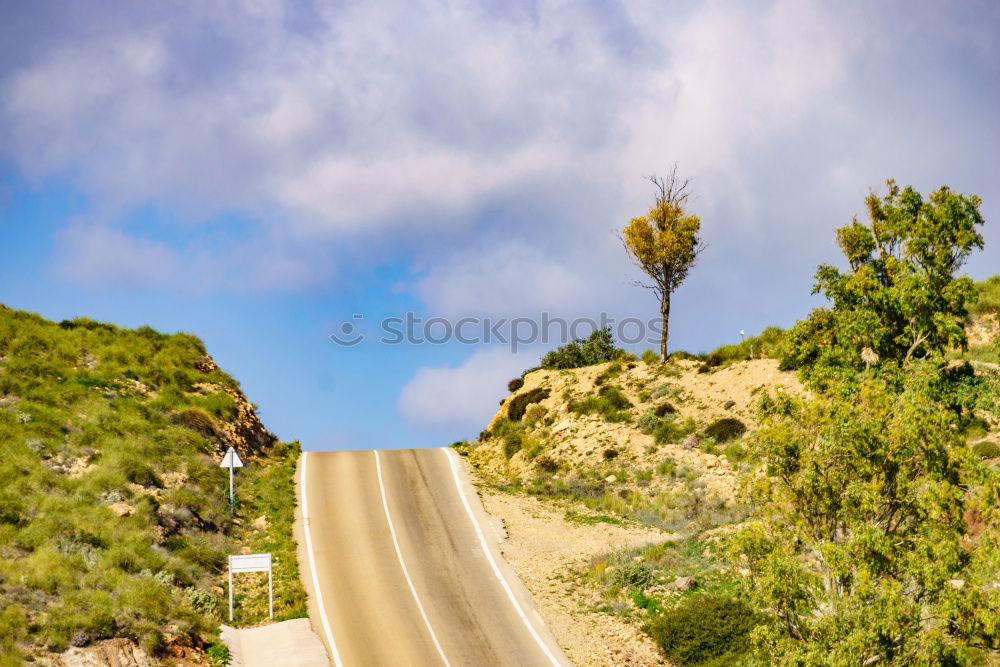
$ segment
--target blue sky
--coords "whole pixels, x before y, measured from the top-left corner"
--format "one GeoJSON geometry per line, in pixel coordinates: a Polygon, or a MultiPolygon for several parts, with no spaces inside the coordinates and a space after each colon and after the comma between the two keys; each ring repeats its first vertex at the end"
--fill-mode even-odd
{"type": "Polygon", "coordinates": [[[432,446],[475,435],[493,412],[508,379],[535,362],[547,345],[530,345],[513,355],[505,345],[379,344],[378,320],[408,312],[455,321],[463,317],[651,317],[657,308],[628,265],[614,232],[650,204],[653,192],[642,176],[666,172],[674,162],[693,180],[692,210],[701,216],[708,249],[674,301],[670,347],[703,351],[770,324],[788,326],[819,302],[809,295],[815,264],[836,259],[832,230],[863,211],[863,196],[890,177],[926,192],[942,184],[983,197],[987,246],[967,267],[977,279],[1000,272],[1000,235],[994,223],[1000,200],[996,155],[1000,154],[1000,10],[995,3],[649,2],[410,2],[228,3],[0,2],[0,302],[56,319],[85,315],[121,324],[196,333],[259,406],[266,424],[284,439],[299,438],[307,449],[432,446]],[[368,339],[353,347],[336,346],[329,338],[346,321],[358,323],[368,339]]]}

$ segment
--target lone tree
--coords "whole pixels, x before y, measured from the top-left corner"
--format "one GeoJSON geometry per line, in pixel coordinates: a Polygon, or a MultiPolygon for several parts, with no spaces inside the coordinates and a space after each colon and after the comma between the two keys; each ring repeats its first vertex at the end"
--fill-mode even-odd
{"type": "Polygon", "coordinates": [[[651,279],[651,283],[636,281],[637,285],[652,290],[659,300],[662,323],[660,346],[661,361],[666,361],[671,296],[684,280],[704,246],[700,240],[700,220],[698,216],[687,214],[684,207],[689,195],[688,190],[690,179],[678,180],[676,164],[666,179],[655,176],[648,177],[658,191],[655,203],[645,216],[633,218],[623,231],[622,240],[631,261],[651,279]]]}

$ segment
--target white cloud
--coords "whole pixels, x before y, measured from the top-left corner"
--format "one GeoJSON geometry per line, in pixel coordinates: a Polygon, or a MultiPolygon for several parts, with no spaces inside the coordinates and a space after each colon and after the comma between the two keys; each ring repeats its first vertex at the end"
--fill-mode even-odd
{"type": "Polygon", "coordinates": [[[102,226],[77,223],[61,231],[59,235],[59,251],[66,258],[60,269],[67,278],[85,283],[104,282],[127,287],[138,285],[146,286],[166,284],[176,276],[179,260],[177,254],[163,243],[131,237],[118,230],[102,226]]]}
{"type": "MultiPolygon", "coordinates": [[[[987,38],[998,17],[982,6],[968,15],[958,10],[783,0],[752,5],[708,1],[685,9],[657,2],[499,4],[488,10],[473,2],[441,4],[389,0],[351,5],[200,3],[182,14],[153,2],[75,14],[45,30],[45,38],[10,42],[0,63],[0,154],[37,179],[68,176],[93,203],[92,218],[115,222],[148,203],[191,226],[173,252],[183,257],[160,265],[182,271],[200,263],[220,286],[298,287],[328,279],[339,252],[360,265],[359,246],[381,259],[395,251],[430,268],[415,287],[431,308],[441,312],[520,312],[561,304],[577,308],[628,299],[623,258],[608,234],[650,203],[650,189],[640,176],[668,169],[675,160],[695,181],[695,200],[714,252],[746,260],[723,270],[745,270],[761,262],[747,239],[766,238],[783,247],[767,249],[814,263],[810,251],[831,233],[827,210],[840,222],[859,206],[855,193],[890,176],[975,190],[989,202],[997,187],[986,175],[998,142],[992,115],[996,95],[985,90],[999,64],[987,38]],[[232,214],[250,220],[251,241],[233,247],[190,240],[200,222],[232,214]],[[920,79],[910,61],[915,55],[944,63],[920,79]],[[972,29],[977,50],[957,50],[972,29]]],[[[73,255],[68,247],[64,262],[74,275],[110,278],[99,264],[73,255]]]]}
{"type": "Polygon", "coordinates": [[[397,407],[407,421],[414,425],[427,428],[447,428],[472,435],[483,429],[496,411],[499,399],[505,395],[507,382],[533,363],[534,359],[525,354],[514,354],[502,347],[478,350],[457,367],[422,367],[402,389],[397,407]]]}

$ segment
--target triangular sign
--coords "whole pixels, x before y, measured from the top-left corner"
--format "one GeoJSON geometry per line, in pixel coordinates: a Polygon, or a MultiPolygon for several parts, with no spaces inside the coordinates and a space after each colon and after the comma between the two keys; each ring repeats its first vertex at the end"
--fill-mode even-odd
{"type": "Polygon", "coordinates": [[[239,456],[233,447],[229,447],[220,464],[220,467],[227,468],[234,468],[243,467],[243,463],[239,456]]]}

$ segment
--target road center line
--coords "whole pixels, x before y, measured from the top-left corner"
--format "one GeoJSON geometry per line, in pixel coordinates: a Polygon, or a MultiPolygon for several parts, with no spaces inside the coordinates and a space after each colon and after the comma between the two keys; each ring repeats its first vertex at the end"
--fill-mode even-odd
{"type": "Polygon", "coordinates": [[[418,608],[425,625],[442,660],[447,667],[451,666],[433,629],[413,583],[403,558],[389,509],[383,480],[379,454],[377,450],[373,450],[382,502],[386,518],[397,557],[413,598],[418,608]]]}
{"type": "Polygon", "coordinates": [[[474,514],[465,492],[462,487],[457,464],[458,456],[448,448],[442,448],[441,450],[449,461],[451,469],[459,496],[472,523],[481,545],[496,577],[500,582],[517,613],[538,645],[555,667],[560,667],[561,664],[538,633],[518,601],[512,589],[500,569],[486,540],[480,525],[474,514]]]}
{"type": "Polygon", "coordinates": [[[302,502],[302,520],[306,543],[306,549],[313,585],[322,625],[331,651],[335,667],[343,667],[343,663],[336,645],[326,611],[319,582],[313,550],[308,509],[307,486],[307,470],[308,452],[303,452],[300,483],[302,502]]]}

